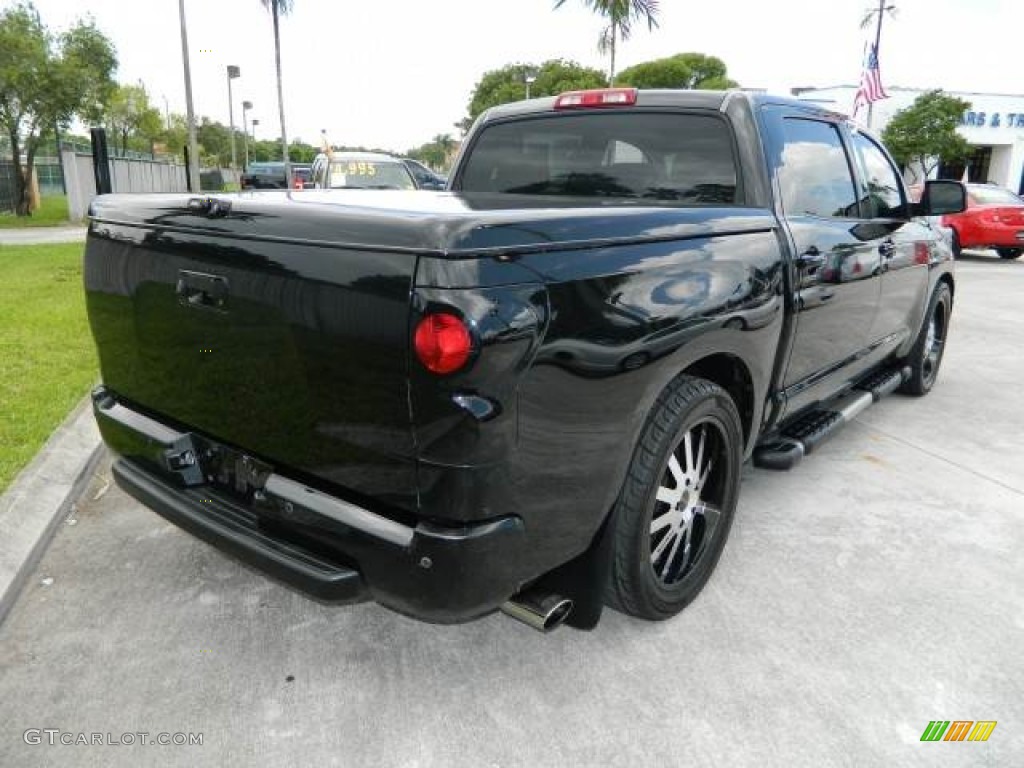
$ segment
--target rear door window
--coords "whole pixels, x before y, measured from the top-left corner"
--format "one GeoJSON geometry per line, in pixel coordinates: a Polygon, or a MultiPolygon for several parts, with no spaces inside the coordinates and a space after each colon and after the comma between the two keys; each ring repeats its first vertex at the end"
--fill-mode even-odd
{"type": "Polygon", "coordinates": [[[692,114],[602,112],[585,114],[562,114],[493,124],[483,130],[472,147],[455,189],[469,191],[520,194],[639,199],[694,204],[731,204],[737,202],[738,177],[729,127],[721,118],[692,114]]]}

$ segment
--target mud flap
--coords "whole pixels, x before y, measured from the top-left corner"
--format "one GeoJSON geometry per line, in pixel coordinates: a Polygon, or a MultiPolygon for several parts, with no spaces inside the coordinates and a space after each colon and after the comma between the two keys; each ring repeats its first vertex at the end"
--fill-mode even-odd
{"type": "Polygon", "coordinates": [[[611,573],[612,551],[612,540],[609,514],[595,536],[589,548],[580,555],[546,574],[535,583],[538,588],[567,597],[574,601],[574,607],[564,624],[582,630],[591,630],[596,627],[603,613],[605,591],[611,573]]]}

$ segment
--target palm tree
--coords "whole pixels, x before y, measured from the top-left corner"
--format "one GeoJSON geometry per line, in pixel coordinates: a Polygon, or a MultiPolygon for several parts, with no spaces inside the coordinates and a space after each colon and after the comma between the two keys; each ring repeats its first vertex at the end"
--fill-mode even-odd
{"type": "Polygon", "coordinates": [[[860,28],[865,30],[875,18],[878,17],[878,27],[880,30],[881,24],[881,17],[887,12],[891,17],[895,18],[897,10],[896,5],[886,5],[884,1],[881,1],[878,8],[867,9],[861,21],[860,28]]]}
{"type": "MultiPolygon", "coordinates": [[[[609,21],[609,25],[601,33],[598,44],[598,50],[602,53],[610,53],[609,86],[613,86],[616,72],[616,48],[618,40],[627,41],[631,35],[633,23],[646,20],[649,30],[658,26],[656,17],[659,11],[659,0],[582,0],[586,6],[609,21]]],[[[555,9],[562,7],[568,0],[555,0],[555,9]]]]}
{"type": "Polygon", "coordinates": [[[446,168],[452,153],[455,148],[456,144],[450,134],[436,134],[432,143],[438,148],[441,159],[439,167],[446,168]]]}
{"type": "Polygon", "coordinates": [[[290,190],[292,182],[288,148],[288,143],[285,122],[285,112],[283,102],[279,26],[279,16],[289,14],[293,8],[293,0],[260,0],[263,7],[271,11],[273,20],[277,84],[282,150],[286,176],[287,186],[290,190]]]}

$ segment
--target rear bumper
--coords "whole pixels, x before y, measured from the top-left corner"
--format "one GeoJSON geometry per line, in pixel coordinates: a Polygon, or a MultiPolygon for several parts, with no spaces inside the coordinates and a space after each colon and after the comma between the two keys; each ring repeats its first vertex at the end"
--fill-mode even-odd
{"type": "Polygon", "coordinates": [[[206,437],[176,430],[119,402],[102,387],[93,393],[94,414],[105,441],[118,456],[113,469],[115,480],[126,492],[181,528],[269,574],[321,600],[343,603],[371,599],[402,613],[427,621],[449,623],[469,620],[491,612],[518,591],[525,577],[520,571],[525,558],[525,533],[521,519],[512,516],[456,528],[442,527],[423,520],[411,525],[313,488],[206,437]],[[225,455],[238,470],[230,480],[237,487],[249,484],[243,493],[233,492],[211,477],[224,471],[225,455]]]}

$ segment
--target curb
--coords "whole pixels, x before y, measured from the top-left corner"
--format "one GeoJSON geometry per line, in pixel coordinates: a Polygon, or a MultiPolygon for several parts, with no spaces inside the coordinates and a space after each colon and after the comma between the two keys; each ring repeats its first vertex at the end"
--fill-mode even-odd
{"type": "Polygon", "coordinates": [[[103,454],[102,445],[92,412],[90,397],[86,396],[50,437],[30,464],[19,473],[9,488],[0,497],[0,624],[14,604],[28,576],[39,560],[61,521],[65,518],[73,503],[84,490],[103,454]]]}

